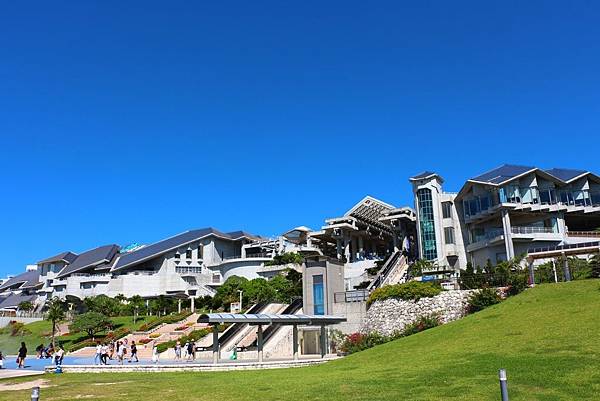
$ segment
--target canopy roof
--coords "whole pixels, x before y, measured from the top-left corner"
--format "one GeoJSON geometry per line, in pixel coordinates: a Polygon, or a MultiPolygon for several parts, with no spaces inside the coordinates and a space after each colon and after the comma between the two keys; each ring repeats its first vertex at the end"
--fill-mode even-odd
{"type": "Polygon", "coordinates": [[[238,314],[218,313],[202,314],[198,319],[198,323],[211,323],[215,324],[228,323],[242,323],[258,325],[259,324],[267,324],[290,325],[298,324],[307,325],[329,325],[347,321],[345,317],[328,315],[277,314],[238,314]]]}

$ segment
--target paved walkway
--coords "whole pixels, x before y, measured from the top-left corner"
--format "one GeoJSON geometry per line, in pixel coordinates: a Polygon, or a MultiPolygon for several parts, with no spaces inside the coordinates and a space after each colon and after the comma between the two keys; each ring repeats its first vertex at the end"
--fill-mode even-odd
{"type": "Polygon", "coordinates": [[[42,371],[37,371],[22,369],[1,369],[0,372],[0,379],[4,379],[22,377],[39,375],[45,373],[42,371]]]}
{"type": "MultiPolygon", "coordinates": [[[[217,364],[206,362],[188,363],[190,362],[172,363],[165,364],[163,363],[154,364],[148,363],[116,365],[62,365],[63,373],[90,373],[113,372],[150,372],[173,371],[219,371],[248,370],[269,369],[299,367],[320,364],[339,358],[333,355],[322,359],[320,358],[301,359],[296,361],[292,360],[272,360],[261,363],[254,361],[236,361],[222,360],[217,364]]],[[[46,371],[53,372],[53,367],[48,367],[46,371]]]]}

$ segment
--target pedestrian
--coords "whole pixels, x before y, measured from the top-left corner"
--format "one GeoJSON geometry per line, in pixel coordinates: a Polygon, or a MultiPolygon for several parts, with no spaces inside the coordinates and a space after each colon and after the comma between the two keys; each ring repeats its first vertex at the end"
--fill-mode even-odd
{"type": "Polygon", "coordinates": [[[118,363],[122,365],[123,364],[124,354],[124,347],[122,342],[120,341],[118,341],[116,347],[117,348],[116,350],[118,363]]]}
{"type": "Polygon", "coordinates": [[[25,343],[26,342],[21,342],[21,346],[18,352],[17,362],[18,368],[25,368],[25,360],[27,356],[27,349],[25,343]]]}
{"type": "Polygon", "coordinates": [[[109,348],[107,344],[105,342],[102,346],[101,351],[101,364],[106,365],[108,364],[108,356],[109,348]]]}
{"type": "Polygon", "coordinates": [[[3,369],[4,367],[4,362],[3,362],[5,358],[4,357],[1,351],[0,352],[0,369],[3,369]]]}
{"type": "Polygon", "coordinates": [[[159,355],[158,350],[156,343],[153,345],[152,354],[152,362],[154,363],[158,363],[159,359],[159,355]]]}
{"type": "Polygon", "coordinates": [[[181,343],[178,339],[174,348],[175,352],[175,360],[181,360],[181,343]]]}
{"type": "Polygon", "coordinates": [[[132,340],[131,345],[131,356],[129,360],[130,363],[134,357],[135,358],[135,362],[139,362],[139,360],[137,354],[137,347],[135,341],[132,340]]]}
{"type": "Polygon", "coordinates": [[[64,350],[61,345],[59,345],[57,350],[54,353],[54,357],[55,365],[57,366],[62,365],[62,362],[64,358],[64,350]]]}
{"type": "Polygon", "coordinates": [[[183,358],[187,360],[188,359],[188,355],[189,341],[186,341],[183,347],[183,350],[184,354],[183,358]]]}
{"type": "Polygon", "coordinates": [[[115,342],[113,341],[112,340],[109,344],[109,359],[111,359],[112,361],[115,351],[115,342]]]}
{"type": "Polygon", "coordinates": [[[192,358],[193,354],[193,343],[194,342],[190,341],[186,343],[187,345],[187,360],[190,360],[192,358]]]}
{"type": "Polygon", "coordinates": [[[40,359],[43,357],[44,348],[44,345],[42,344],[41,344],[36,347],[36,356],[39,360],[40,359]]]}
{"type": "Polygon", "coordinates": [[[101,364],[102,362],[102,349],[103,347],[101,343],[98,343],[96,347],[96,351],[94,359],[94,364],[97,365],[101,364]]]}
{"type": "Polygon", "coordinates": [[[196,348],[195,341],[193,338],[191,341],[191,346],[192,360],[195,361],[196,359],[196,348]]]}

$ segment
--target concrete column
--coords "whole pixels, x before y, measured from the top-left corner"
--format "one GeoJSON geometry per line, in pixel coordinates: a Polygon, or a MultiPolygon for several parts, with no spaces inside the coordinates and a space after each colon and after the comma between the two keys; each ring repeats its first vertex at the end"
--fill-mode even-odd
{"type": "Polygon", "coordinates": [[[194,313],[195,311],[195,297],[193,296],[189,299],[191,299],[191,312],[194,313]]]}
{"type": "Polygon", "coordinates": [[[359,256],[358,251],[358,240],[356,236],[353,236],[351,240],[352,248],[352,261],[354,261],[358,260],[359,256]]]}
{"type": "Polygon", "coordinates": [[[262,325],[258,325],[257,342],[258,358],[258,362],[261,363],[263,362],[263,330],[262,325]]]}
{"type": "Polygon", "coordinates": [[[502,211],[502,216],[503,230],[505,246],[507,258],[509,260],[514,258],[514,247],[512,239],[512,233],[511,222],[508,210],[504,209],[502,211]]]}
{"type": "Polygon", "coordinates": [[[362,235],[358,237],[358,248],[359,254],[362,258],[364,255],[364,240],[362,236],[362,235]]]}
{"type": "Polygon", "coordinates": [[[342,242],[341,238],[339,238],[336,240],[337,246],[337,256],[338,260],[341,260],[343,256],[342,247],[342,242]]]}
{"type": "Polygon", "coordinates": [[[178,313],[181,314],[181,308],[182,300],[180,299],[178,299],[178,313]]]}
{"type": "Polygon", "coordinates": [[[217,364],[219,360],[219,353],[218,332],[218,326],[216,323],[213,327],[213,364],[217,364]]]}
{"type": "Polygon", "coordinates": [[[241,251],[241,258],[246,258],[246,248],[242,246],[241,251]]]}
{"type": "Polygon", "coordinates": [[[564,214],[563,212],[559,212],[557,216],[557,218],[558,232],[562,235],[563,239],[565,236],[566,238],[567,228],[565,223],[564,214]]]}
{"type": "Polygon", "coordinates": [[[529,283],[531,287],[535,286],[535,276],[534,272],[533,259],[528,259],[529,278],[529,283]]]}
{"type": "Polygon", "coordinates": [[[321,358],[324,358],[327,353],[327,342],[325,326],[323,324],[320,329],[320,344],[321,354],[321,358]]]}
{"type": "Polygon", "coordinates": [[[346,259],[346,262],[350,262],[351,261],[350,248],[350,240],[347,232],[344,231],[344,240],[343,238],[344,246],[344,255],[346,259]]]}
{"type": "Polygon", "coordinates": [[[563,253],[563,257],[564,263],[563,268],[565,281],[571,281],[571,277],[568,260],[567,256],[563,253]]]}
{"type": "Polygon", "coordinates": [[[292,338],[293,346],[293,358],[294,360],[298,360],[299,359],[298,348],[298,328],[296,324],[294,324],[293,327],[293,340],[292,338]]]}

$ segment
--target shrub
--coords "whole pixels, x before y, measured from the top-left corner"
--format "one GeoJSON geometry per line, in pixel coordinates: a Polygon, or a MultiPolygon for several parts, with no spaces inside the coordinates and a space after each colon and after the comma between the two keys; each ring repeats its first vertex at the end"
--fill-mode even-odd
{"type": "Polygon", "coordinates": [[[150,338],[146,338],[139,340],[139,344],[147,344],[151,342],[152,341],[154,341],[150,338]]]}
{"type": "Polygon", "coordinates": [[[422,282],[413,281],[403,284],[390,285],[384,286],[373,291],[369,297],[367,304],[370,306],[374,301],[383,300],[391,298],[405,300],[414,300],[416,301],[422,298],[432,297],[438,295],[442,290],[438,283],[436,284],[428,282],[422,282]]]}
{"type": "MultiPolygon", "coordinates": [[[[182,345],[186,342],[192,340],[197,341],[202,338],[211,333],[211,328],[203,328],[205,329],[196,330],[185,336],[180,337],[179,340],[182,345]]],[[[157,347],[158,352],[161,353],[169,349],[169,348],[173,348],[176,344],[177,340],[173,340],[158,344],[157,347]]]]}
{"type": "Polygon", "coordinates": [[[163,334],[157,333],[153,333],[149,335],[149,338],[154,339],[158,338],[163,334]]]}
{"type": "Polygon", "coordinates": [[[293,252],[287,252],[280,255],[276,255],[273,260],[265,262],[265,266],[273,266],[289,264],[299,264],[303,263],[304,258],[301,254],[293,252]]]}
{"type": "Polygon", "coordinates": [[[139,327],[138,331],[148,331],[162,324],[173,324],[185,319],[191,315],[191,312],[182,312],[181,314],[167,315],[153,320],[149,322],[143,324],[139,327]]]}
{"type": "Polygon", "coordinates": [[[13,337],[17,336],[21,337],[32,333],[31,332],[28,328],[26,328],[24,323],[15,321],[10,321],[9,326],[10,336],[14,336],[13,337]]]}
{"type": "Polygon", "coordinates": [[[425,316],[419,317],[415,322],[406,326],[402,332],[402,336],[407,336],[418,333],[423,331],[440,325],[440,320],[439,315],[435,315],[425,316]]]}
{"type": "Polygon", "coordinates": [[[487,287],[477,291],[470,296],[468,300],[468,312],[473,313],[484,309],[492,305],[500,303],[502,300],[498,293],[497,293],[496,289],[487,287]]]}
{"type": "Polygon", "coordinates": [[[508,296],[516,295],[522,292],[529,287],[529,275],[526,273],[521,273],[517,274],[512,274],[508,279],[508,287],[509,287],[507,292],[508,296]]]}

